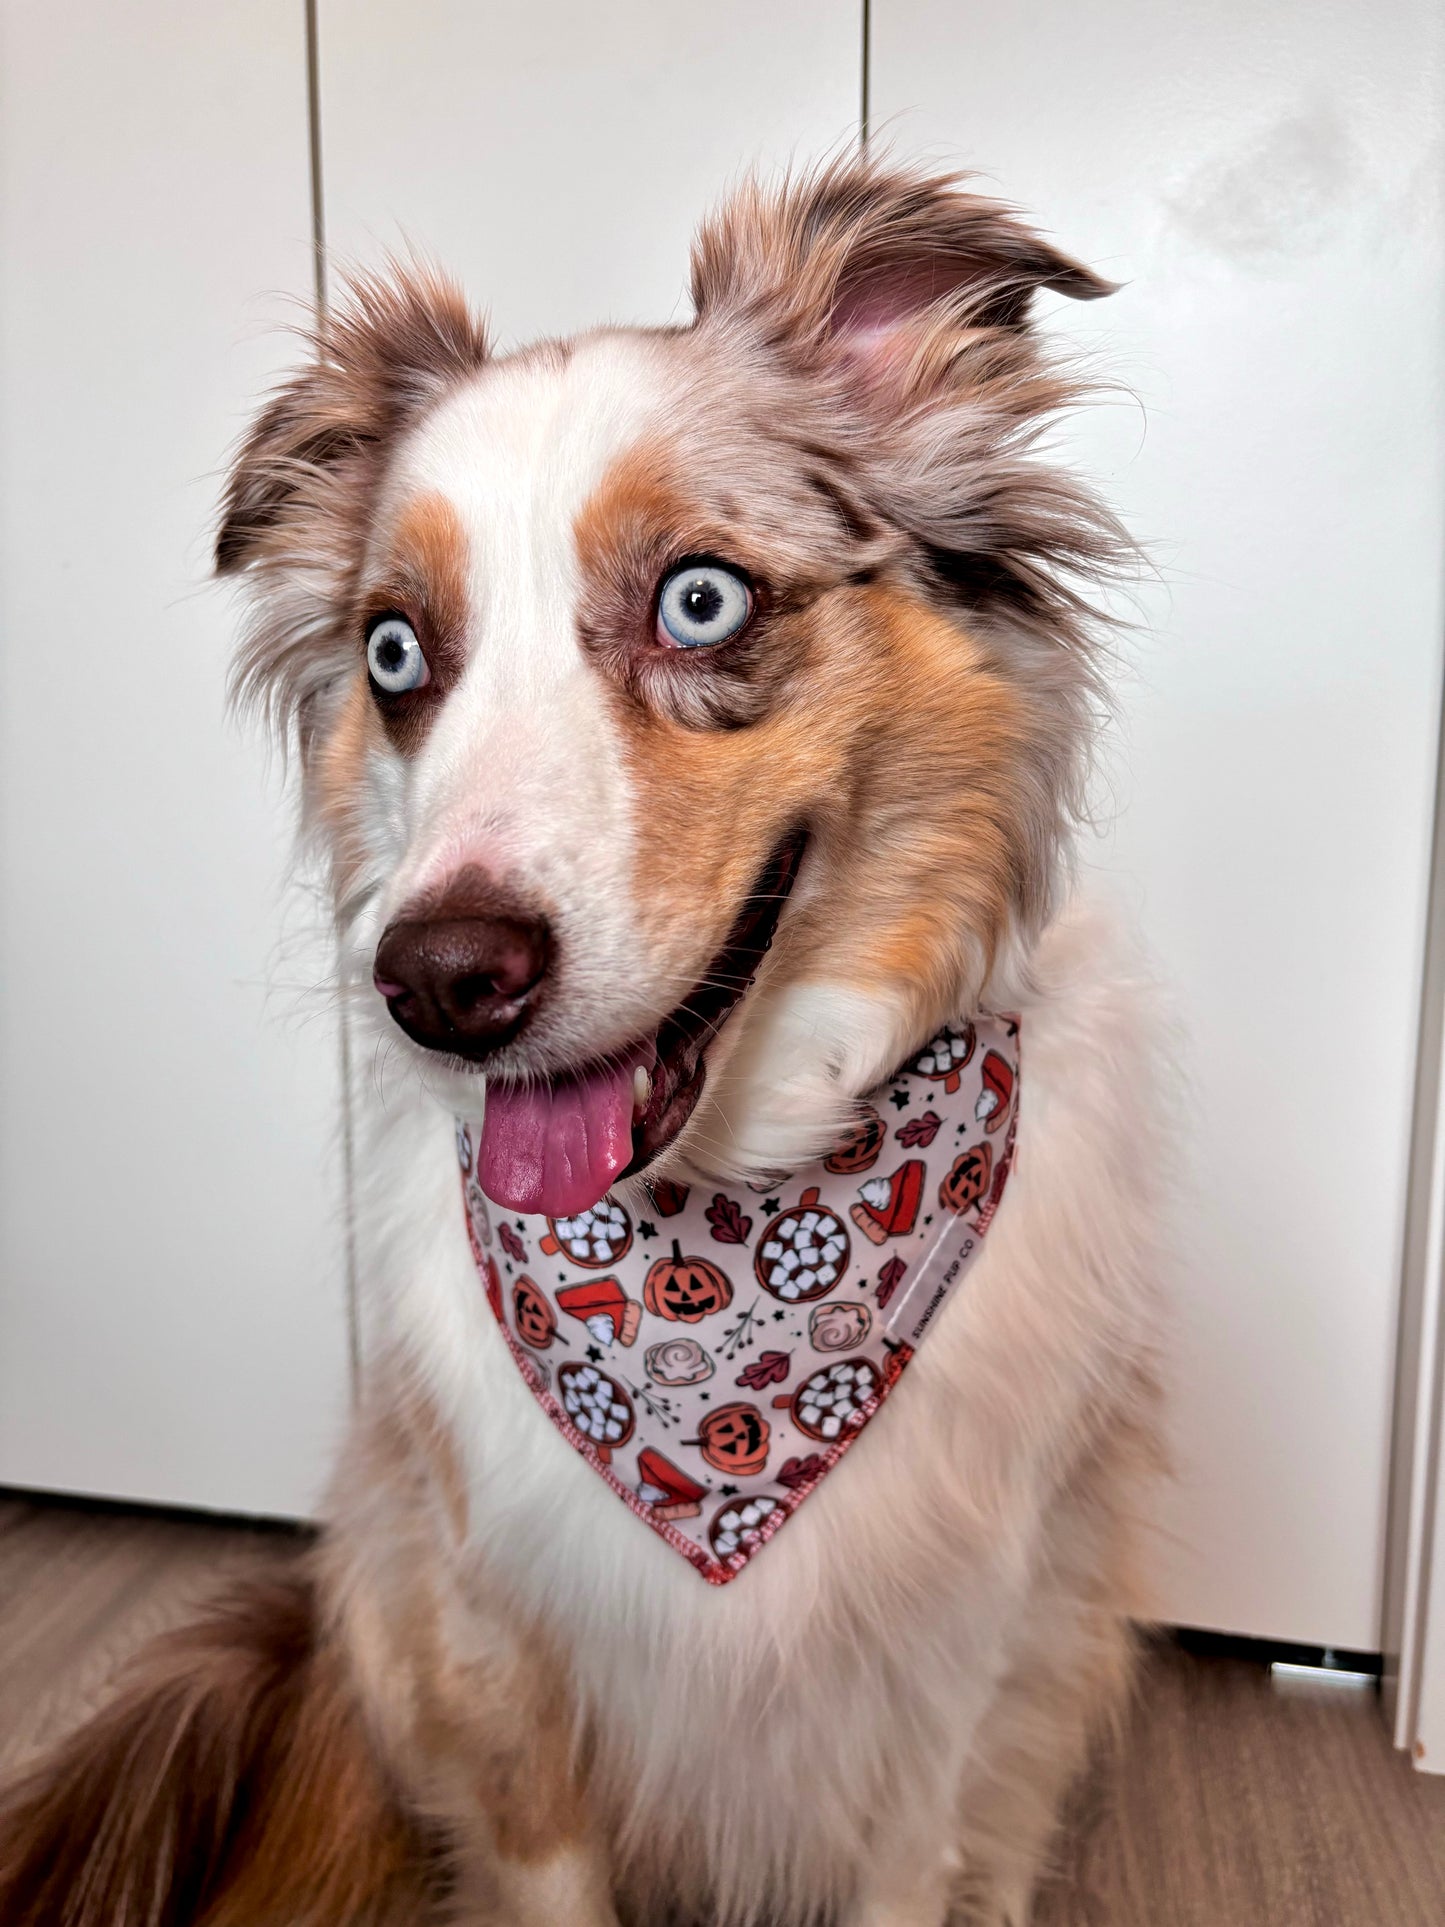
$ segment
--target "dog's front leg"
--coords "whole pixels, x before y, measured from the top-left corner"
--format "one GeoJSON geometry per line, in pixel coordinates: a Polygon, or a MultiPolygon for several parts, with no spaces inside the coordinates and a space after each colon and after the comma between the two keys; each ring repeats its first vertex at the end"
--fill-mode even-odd
{"type": "Polygon", "coordinates": [[[370,1696],[371,1713],[388,1732],[387,1753],[415,1808],[438,1826],[449,1871],[450,1900],[445,1919],[460,1927],[618,1927],[610,1892],[610,1871],[574,1755],[570,1709],[535,1657],[504,1623],[472,1620],[461,1629],[482,1650],[445,1656],[423,1637],[404,1655],[394,1647],[386,1679],[370,1696]]]}
{"type": "Polygon", "coordinates": [[[464,1927],[616,1927],[608,1861],[593,1818],[564,1669],[539,1638],[486,1583],[484,1572],[466,1557],[456,1490],[451,1505],[405,1409],[392,1406],[362,1432],[359,1451],[364,1505],[342,1513],[324,1547],[332,1617],[378,1757],[409,1810],[436,1830],[448,1896],[445,1921],[464,1927]],[[444,1491],[442,1503],[425,1503],[434,1478],[444,1491]]]}
{"type": "MultiPolygon", "coordinates": [[[[939,1804],[931,1792],[905,1819],[899,1814],[891,1825],[880,1829],[850,1911],[845,1914],[845,1927],[943,1927],[949,1916],[958,1863],[950,1822],[950,1808],[939,1804]]],[[[938,1776],[939,1786],[953,1784],[946,1771],[938,1776]]]]}
{"type": "Polygon", "coordinates": [[[951,1875],[946,1856],[940,1851],[937,1855],[928,1855],[910,1871],[900,1866],[870,1877],[847,1919],[847,1927],[945,1927],[949,1914],[951,1875]]]}
{"type": "Polygon", "coordinates": [[[450,1917],[460,1927],[552,1927],[618,1927],[610,1895],[607,1864],[603,1853],[589,1840],[551,1849],[536,1859],[510,1857],[500,1850],[476,1857],[469,1867],[464,1857],[461,1877],[450,1917]]]}

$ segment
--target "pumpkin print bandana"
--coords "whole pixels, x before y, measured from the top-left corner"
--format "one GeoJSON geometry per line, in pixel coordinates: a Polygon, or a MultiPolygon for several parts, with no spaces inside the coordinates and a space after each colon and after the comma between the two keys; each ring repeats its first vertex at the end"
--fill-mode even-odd
{"type": "Polygon", "coordinates": [[[715,1585],[736,1576],[835,1466],[878,1411],[969,1269],[1002,1197],[1012,1158],[1019,1086],[1018,1019],[986,1016],[944,1030],[863,1106],[843,1142],[814,1168],[754,1189],[652,1182],[646,1211],[634,1216],[611,1196],[576,1217],[500,1216],[475,1182],[475,1128],[458,1119],[457,1140],[470,1245],[484,1289],[514,1359],[545,1414],[623,1501],[715,1585]]]}

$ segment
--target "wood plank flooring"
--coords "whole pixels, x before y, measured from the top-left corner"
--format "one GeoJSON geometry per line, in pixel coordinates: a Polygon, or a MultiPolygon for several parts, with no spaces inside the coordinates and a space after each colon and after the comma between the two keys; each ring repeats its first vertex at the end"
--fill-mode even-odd
{"type": "MultiPolygon", "coordinates": [[[[1445,1927],[1445,1780],[1418,1775],[1390,1746],[1372,1695],[1336,1690],[1327,1698],[1280,1698],[1260,1666],[1238,1659],[1199,1658],[1161,1641],[1147,1668],[1120,1757],[1100,1762],[1079,1794],[1036,1927],[1445,1927]]],[[[198,1596],[298,1549],[300,1537],[280,1529],[71,1505],[9,1495],[0,1499],[0,1775],[20,1764],[97,1706],[116,1667],[141,1641],[186,1617],[198,1596]]]]}
{"type": "Polygon", "coordinates": [[[119,1665],[148,1639],[187,1618],[198,1600],[268,1561],[291,1555],[301,1539],[289,1530],[161,1513],[135,1512],[0,1495],[0,1777],[8,1774],[96,1709],[119,1665]]]}

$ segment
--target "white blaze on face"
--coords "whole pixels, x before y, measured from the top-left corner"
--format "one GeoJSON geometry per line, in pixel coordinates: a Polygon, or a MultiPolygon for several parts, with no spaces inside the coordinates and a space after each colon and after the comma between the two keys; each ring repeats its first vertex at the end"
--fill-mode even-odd
{"type": "MultiPolygon", "coordinates": [[[[563,1076],[644,1039],[706,966],[691,925],[670,944],[638,936],[651,905],[639,903],[634,878],[654,826],[639,813],[612,689],[584,654],[577,629],[584,591],[574,529],[613,466],[641,443],[666,442],[679,412],[683,362],[667,338],[604,334],[488,367],[441,402],[396,449],[374,526],[370,568],[384,576],[393,532],[415,500],[440,497],[454,512],[466,541],[464,668],[416,751],[371,753],[361,814],[369,874],[386,882],[359,897],[345,936],[356,977],[364,978],[384,926],[407,903],[473,865],[547,911],[556,939],[557,979],[516,1053],[502,1051],[491,1068],[502,1081],[563,1076]]],[[[713,1051],[694,1136],[719,1175],[791,1168],[837,1137],[851,1100],[899,1062],[907,1011],[890,988],[862,993],[834,983],[784,983],[752,993],[713,1051]]],[[[433,1093],[459,1109],[476,1103],[476,1079],[436,1064],[425,1069],[433,1093]]]]}
{"type": "Polygon", "coordinates": [[[638,954],[631,873],[637,827],[619,738],[602,678],[586,661],[578,638],[581,586],[573,534],[575,519],[612,463],[656,421],[663,404],[655,350],[636,340],[604,336],[580,342],[565,358],[546,354],[494,366],[438,406],[397,454],[378,527],[379,543],[411,498],[438,493],[456,510],[468,544],[466,667],[418,752],[407,762],[392,818],[392,875],[376,917],[378,930],[402,905],[472,864],[525,892],[552,918],[564,993],[550,999],[530,1038],[530,1051],[556,1071],[629,1042],[659,1016],[638,954]]]}

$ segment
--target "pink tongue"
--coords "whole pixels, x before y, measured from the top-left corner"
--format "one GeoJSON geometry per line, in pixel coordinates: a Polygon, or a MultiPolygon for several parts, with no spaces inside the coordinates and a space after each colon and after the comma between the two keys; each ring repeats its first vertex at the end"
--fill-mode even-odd
{"type": "Polygon", "coordinates": [[[651,1052],[640,1048],[618,1067],[597,1070],[583,1078],[553,1085],[510,1086],[488,1085],[476,1174],[481,1188],[494,1203],[506,1209],[555,1217],[574,1216],[598,1203],[631,1159],[635,1068],[651,1062],[651,1052]]]}

